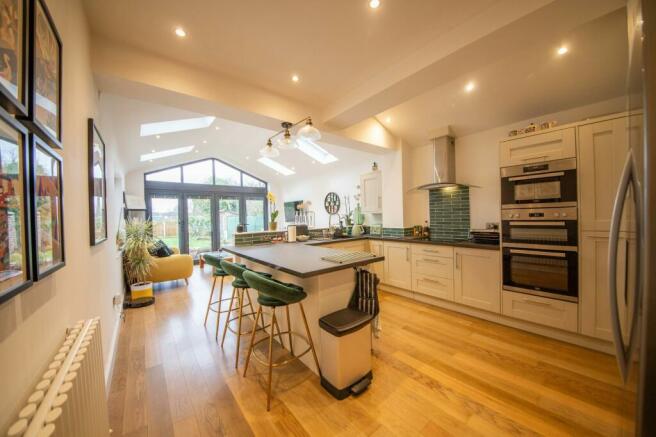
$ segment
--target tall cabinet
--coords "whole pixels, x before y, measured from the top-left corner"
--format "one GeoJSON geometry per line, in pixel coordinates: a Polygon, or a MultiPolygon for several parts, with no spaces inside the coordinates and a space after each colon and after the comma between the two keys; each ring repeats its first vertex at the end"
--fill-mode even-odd
{"type": "MultiPolygon", "coordinates": [[[[640,139],[639,126],[641,116],[619,116],[618,117],[580,125],[578,129],[578,147],[580,242],[580,272],[581,284],[580,299],[581,333],[590,336],[606,340],[612,340],[608,279],[608,246],[610,223],[614,200],[628,148],[630,135],[640,139]]],[[[634,203],[627,198],[625,212],[621,223],[618,259],[618,266],[627,266],[635,264],[630,261],[630,257],[634,256],[637,245],[632,210],[628,207],[634,203]]],[[[617,275],[618,303],[621,318],[626,319],[629,307],[633,297],[627,294],[632,288],[629,283],[635,280],[635,273],[626,268],[618,267],[617,275]]]]}

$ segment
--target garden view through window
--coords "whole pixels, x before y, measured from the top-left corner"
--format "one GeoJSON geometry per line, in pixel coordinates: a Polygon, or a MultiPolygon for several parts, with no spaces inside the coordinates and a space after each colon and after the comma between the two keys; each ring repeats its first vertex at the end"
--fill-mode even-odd
{"type": "Polygon", "coordinates": [[[217,250],[221,247],[234,244],[234,235],[239,227],[249,231],[261,231],[266,229],[267,204],[266,199],[267,183],[228,164],[215,159],[205,159],[147,173],[144,179],[148,212],[153,224],[153,232],[155,239],[164,241],[168,246],[177,248],[183,253],[188,253],[197,258],[200,254],[217,250]]]}

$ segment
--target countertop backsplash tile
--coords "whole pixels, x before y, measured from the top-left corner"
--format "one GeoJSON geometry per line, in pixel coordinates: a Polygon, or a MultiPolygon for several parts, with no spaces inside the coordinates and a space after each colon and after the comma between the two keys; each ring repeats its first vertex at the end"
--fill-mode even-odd
{"type": "Polygon", "coordinates": [[[429,202],[430,224],[431,238],[438,238],[459,240],[468,238],[470,227],[470,216],[469,187],[463,186],[452,187],[430,190],[429,195],[429,202]]]}

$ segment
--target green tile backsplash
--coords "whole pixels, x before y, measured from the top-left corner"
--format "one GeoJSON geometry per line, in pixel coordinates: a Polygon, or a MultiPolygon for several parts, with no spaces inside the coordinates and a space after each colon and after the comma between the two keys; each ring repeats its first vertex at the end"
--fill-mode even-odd
{"type": "Polygon", "coordinates": [[[430,190],[429,195],[430,224],[431,238],[442,239],[466,239],[469,237],[470,221],[469,187],[461,186],[430,190]]]}

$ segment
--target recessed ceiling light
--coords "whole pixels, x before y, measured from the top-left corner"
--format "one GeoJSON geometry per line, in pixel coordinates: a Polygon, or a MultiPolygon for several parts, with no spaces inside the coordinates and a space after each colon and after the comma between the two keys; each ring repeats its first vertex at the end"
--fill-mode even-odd
{"type": "Polygon", "coordinates": [[[248,156],[246,156],[245,159],[248,160],[251,158],[248,156]]]}
{"type": "Polygon", "coordinates": [[[299,82],[300,78],[298,75],[294,74],[291,79],[292,79],[293,82],[299,82]]]}
{"type": "Polygon", "coordinates": [[[183,28],[179,27],[175,28],[175,31],[174,31],[177,36],[183,38],[184,36],[185,38],[187,34],[186,32],[183,28]]]}
{"type": "Polygon", "coordinates": [[[277,172],[282,174],[286,176],[294,174],[295,172],[287,167],[283,165],[278,162],[266,157],[260,157],[258,160],[260,163],[272,169],[277,172]]]}
{"type": "Polygon", "coordinates": [[[203,142],[202,140],[203,144],[207,144],[207,140],[203,140],[203,142]]]}
{"type": "Polygon", "coordinates": [[[156,135],[156,139],[159,139],[160,137],[160,135],[156,135]]]}
{"type": "Polygon", "coordinates": [[[370,0],[369,3],[370,8],[375,9],[377,9],[380,5],[380,0],[370,0]]]}
{"type": "Polygon", "coordinates": [[[156,152],[156,149],[152,149],[151,152],[154,153],[156,152]]]}
{"type": "Polygon", "coordinates": [[[151,163],[154,161],[152,159],[148,161],[151,163]]]}
{"type": "Polygon", "coordinates": [[[163,134],[205,128],[209,127],[214,121],[216,117],[210,116],[173,120],[160,122],[146,123],[141,124],[140,129],[140,136],[144,137],[154,135],[159,139],[159,134],[163,134]]]}
{"type": "Polygon", "coordinates": [[[193,152],[198,153],[199,153],[199,151],[197,149],[193,152]]]}
{"type": "Polygon", "coordinates": [[[475,83],[471,81],[466,84],[464,89],[466,93],[472,92],[475,88],[475,83]]]}
{"type": "Polygon", "coordinates": [[[194,149],[196,147],[192,145],[193,146],[186,146],[178,148],[165,150],[148,154],[144,154],[140,156],[140,161],[143,162],[148,161],[152,162],[153,159],[158,159],[171,156],[187,153],[194,149]]]}
{"type": "Polygon", "coordinates": [[[387,116],[389,117],[386,117],[385,122],[387,123],[391,123],[391,117],[387,116]]]}
{"type": "Polygon", "coordinates": [[[215,126],[215,130],[220,130],[220,127],[219,126],[215,126]]]}
{"type": "Polygon", "coordinates": [[[569,50],[568,47],[564,46],[558,47],[557,54],[562,56],[563,55],[567,53],[568,53],[569,50]]]}

